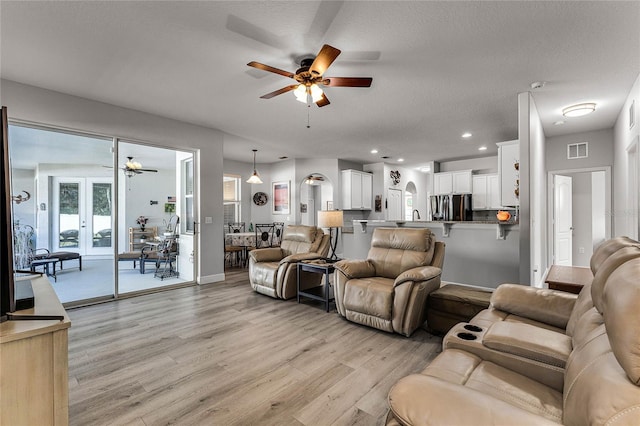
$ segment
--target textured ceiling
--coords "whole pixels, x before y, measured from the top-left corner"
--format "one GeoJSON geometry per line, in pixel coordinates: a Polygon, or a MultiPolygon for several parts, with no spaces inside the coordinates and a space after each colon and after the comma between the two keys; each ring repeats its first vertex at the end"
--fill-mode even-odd
{"type": "Polygon", "coordinates": [[[517,138],[517,93],[530,90],[531,81],[547,81],[545,87],[533,92],[547,136],[612,127],[632,84],[640,72],[640,2],[340,2],[318,1],[265,2],[165,2],[145,1],[19,2],[1,1],[1,69],[3,78],[215,128],[226,132],[224,158],[251,162],[251,148],[259,149],[258,162],[274,162],[279,156],[339,158],[366,163],[381,161],[379,156],[388,155],[392,164],[401,156],[409,167],[429,161],[496,154],[495,142],[517,138]],[[293,83],[291,79],[249,68],[246,64],[253,60],[291,71],[297,68],[293,58],[316,53],[325,42],[343,51],[325,76],[372,76],[372,88],[326,88],[331,106],[307,108],[288,93],[266,101],[259,96],[293,83]],[[564,106],[587,101],[598,102],[597,112],[585,117],[568,119],[564,126],[554,126],[564,106]],[[459,137],[465,130],[474,133],[469,141],[459,137]],[[477,150],[482,144],[489,148],[484,153],[477,150]],[[368,153],[374,147],[380,151],[375,155],[368,153]]]}

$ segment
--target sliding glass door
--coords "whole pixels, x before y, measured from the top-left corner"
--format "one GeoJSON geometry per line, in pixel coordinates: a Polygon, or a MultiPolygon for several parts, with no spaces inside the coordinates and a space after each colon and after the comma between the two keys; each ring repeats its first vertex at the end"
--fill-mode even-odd
{"type": "Polygon", "coordinates": [[[68,306],[115,298],[120,295],[151,291],[164,287],[191,285],[195,283],[197,188],[197,175],[193,153],[42,127],[12,123],[9,128],[13,194],[23,194],[22,201],[14,206],[14,235],[22,240],[15,245],[24,248],[24,253],[17,253],[27,269],[35,257],[47,255],[58,260],[55,270],[50,269],[52,284],[60,300],[68,306]]]}
{"type": "Polygon", "coordinates": [[[30,194],[30,199],[14,206],[14,234],[25,240],[19,245],[25,248],[27,259],[47,254],[62,261],[56,263],[55,273],[51,270],[51,281],[61,302],[70,304],[115,297],[115,277],[113,265],[114,250],[111,235],[114,221],[113,210],[114,199],[113,184],[113,139],[43,128],[11,124],[9,128],[13,193],[20,193],[24,191],[30,194]]]}
{"type": "Polygon", "coordinates": [[[119,180],[118,228],[118,294],[125,294],[142,292],[163,287],[188,285],[195,282],[195,247],[194,222],[195,190],[193,153],[130,142],[118,141],[118,164],[126,165],[126,161],[135,162],[140,165],[138,172],[127,173],[126,166],[119,180]],[[143,261],[138,260],[138,253],[142,253],[143,261]]]}

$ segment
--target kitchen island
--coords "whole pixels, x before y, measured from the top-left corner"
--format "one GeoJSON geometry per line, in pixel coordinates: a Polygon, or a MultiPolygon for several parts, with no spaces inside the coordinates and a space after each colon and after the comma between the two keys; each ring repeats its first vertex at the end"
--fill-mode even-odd
{"type": "Polygon", "coordinates": [[[374,220],[354,220],[352,228],[344,227],[342,238],[343,252],[341,257],[353,259],[365,259],[370,247],[373,230],[378,227],[402,227],[429,228],[439,241],[443,241],[446,245],[442,281],[446,282],[493,288],[502,283],[519,283],[519,226],[517,222],[481,221],[448,222],[436,221],[396,221],[374,220]]]}

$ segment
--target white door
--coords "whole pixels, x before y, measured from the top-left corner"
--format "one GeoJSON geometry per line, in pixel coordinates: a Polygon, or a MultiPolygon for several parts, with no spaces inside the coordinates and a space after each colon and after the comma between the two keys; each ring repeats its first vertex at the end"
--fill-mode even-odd
{"type": "Polygon", "coordinates": [[[83,255],[109,255],[113,253],[111,234],[113,187],[111,179],[107,178],[68,178],[60,177],[54,179],[53,200],[52,243],[53,251],[68,251],[77,252],[83,255]]]}
{"type": "Polygon", "coordinates": [[[556,175],[554,177],[554,264],[566,266],[572,266],[572,233],[573,229],[572,222],[572,178],[568,176],[556,175]]]}
{"type": "Polygon", "coordinates": [[[389,189],[388,192],[387,220],[402,220],[402,191],[398,189],[389,189]]]}

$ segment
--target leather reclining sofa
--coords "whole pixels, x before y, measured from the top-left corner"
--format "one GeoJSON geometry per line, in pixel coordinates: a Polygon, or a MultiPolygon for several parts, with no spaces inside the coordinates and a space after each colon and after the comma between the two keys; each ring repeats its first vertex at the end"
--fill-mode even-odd
{"type": "Polygon", "coordinates": [[[640,243],[624,236],[604,242],[592,256],[590,265],[594,276],[592,283],[585,286],[578,296],[558,291],[507,284],[500,285],[492,296],[490,308],[479,313],[468,323],[461,323],[452,328],[443,340],[443,351],[421,373],[408,376],[398,381],[389,392],[387,425],[539,425],[554,424],[577,425],[640,425],[640,243]]]}
{"type": "MultiPolygon", "coordinates": [[[[297,263],[304,260],[314,260],[324,258],[329,254],[330,236],[321,229],[315,226],[295,225],[288,225],[284,230],[280,247],[275,247],[256,249],[249,252],[249,278],[251,286],[256,292],[280,299],[291,299],[297,295],[297,263]]],[[[304,285],[303,289],[319,285],[323,275],[304,272],[301,281],[304,285]]]]}

